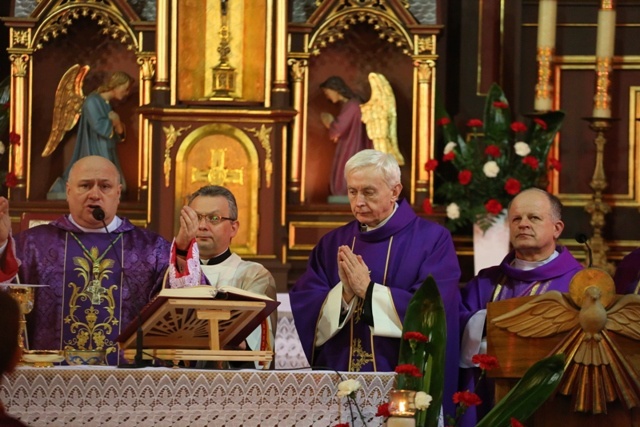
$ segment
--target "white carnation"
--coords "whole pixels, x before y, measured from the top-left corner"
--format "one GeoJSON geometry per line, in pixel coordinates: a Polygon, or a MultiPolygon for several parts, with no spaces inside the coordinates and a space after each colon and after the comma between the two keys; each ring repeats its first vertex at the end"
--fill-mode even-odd
{"type": "Polygon", "coordinates": [[[525,142],[519,141],[514,144],[514,149],[517,155],[524,157],[530,154],[531,150],[529,145],[525,142]]]}
{"type": "Polygon", "coordinates": [[[338,385],[338,389],[337,396],[340,397],[345,397],[358,390],[362,387],[359,381],[352,379],[341,381],[338,385]]]}
{"type": "Polygon", "coordinates": [[[5,152],[5,146],[3,142],[1,140],[0,143],[0,155],[3,155],[5,152]]]}
{"type": "Polygon", "coordinates": [[[420,410],[424,410],[428,408],[429,407],[433,397],[423,391],[418,391],[415,396],[415,405],[416,409],[420,410]]]}
{"type": "Polygon", "coordinates": [[[451,141],[447,143],[444,149],[444,153],[445,155],[451,152],[457,145],[457,143],[451,141]]]}
{"type": "Polygon", "coordinates": [[[489,178],[495,178],[498,174],[500,170],[499,166],[498,165],[495,161],[489,161],[484,164],[483,169],[484,174],[489,178]]]}
{"type": "Polygon", "coordinates": [[[460,211],[459,206],[455,203],[450,203],[446,208],[447,217],[450,219],[454,220],[459,218],[460,216],[460,211]]]}

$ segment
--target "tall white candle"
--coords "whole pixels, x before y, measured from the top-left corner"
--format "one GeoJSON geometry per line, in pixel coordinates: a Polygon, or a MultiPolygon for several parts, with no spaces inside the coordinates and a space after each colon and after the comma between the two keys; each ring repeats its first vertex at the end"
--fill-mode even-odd
{"type": "Polygon", "coordinates": [[[537,44],[538,48],[544,47],[548,47],[555,48],[556,27],[557,0],[540,0],[539,4],[538,25],[537,44]]]}
{"type": "Polygon", "coordinates": [[[610,78],[611,65],[614,54],[615,31],[616,21],[616,12],[613,8],[613,2],[604,0],[598,14],[597,40],[596,49],[596,94],[594,98],[594,102],[593,117],[611,118],[610,98],[608,93],[608,89],[610,82],[610,78]]]}

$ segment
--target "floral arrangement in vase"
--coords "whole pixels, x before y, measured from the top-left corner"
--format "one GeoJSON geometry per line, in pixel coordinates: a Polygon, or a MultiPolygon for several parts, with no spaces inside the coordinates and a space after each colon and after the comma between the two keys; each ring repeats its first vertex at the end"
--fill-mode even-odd
{"type": "Polygon", "coordinates": [[[435,191],[435,200],[446,205],[447,227],[452,231],[469,224],[477,223],[483,230],[488,229],[511,200],[522,190],[533,187],[547,188],[549,174],[560,171],[561,165],[558,160],[549,156],[550,148],[564,118],[564,112],[554,111],[534,116],[529,125],[519,121],[512,121],[509,103],[499,85],[493,84],[486,98],[483,120],[471,119],[466,124],[466,138],[461,135],[445,111],[439,112],[437,123],[447,141],[441,159],[429,159],[425,165],[425,170],[435,172],[443,181],[435,191]],[[454,177],[448,180],[440,171],[447,170],[454,177]]]}

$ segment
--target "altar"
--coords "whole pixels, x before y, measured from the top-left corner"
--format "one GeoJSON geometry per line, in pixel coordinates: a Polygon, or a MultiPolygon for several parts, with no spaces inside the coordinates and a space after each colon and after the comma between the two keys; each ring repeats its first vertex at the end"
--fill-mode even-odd
{"type": "MultiPolygon", "coordinates": [[[[342,422],[352,422],[346,399],[336,397],[338,383],[344,379],[355,379],[361,383],[362,389],[357,392],[357,400],[368,426],[381,426],[383,419],[375,416],[378,405],[384,403],[394,383],[395,373],[338,373],[334,371],[259,371],[255,370],[223,371],[176,368],[119,369],[114,367],[61,367],[50,368],[21,367],[3,379],[0,385],[0,397],[8,413],[33,427],[46,426],[118,425],[159,427],[166,426],[297,426],[332,426],[342,422]]],[[[355,426],[362,426],[354,406],[355,426]]]]}

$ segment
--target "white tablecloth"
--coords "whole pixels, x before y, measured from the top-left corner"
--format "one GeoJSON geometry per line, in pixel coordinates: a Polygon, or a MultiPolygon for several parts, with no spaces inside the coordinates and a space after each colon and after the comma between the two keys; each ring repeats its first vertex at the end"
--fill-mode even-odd
{"type": "MultiPolygon", "coordinates": [[[[317,371],[218,371],[160,368],[132,369],[77,367],[31,368],[22,367],[7,376],[0,385],[0,397],[9,413],[33,427],[44,426],[93,426],[112,425],[161,427],[166,426],[239,426],[245,427],[290,426],[332,426],[341,422],[352,422],[345,398],[336,398],[337,385],[343,378],[356,379],[363,385],[357,393],[357,400],[369,426],[382,426],[382,419],[374,416],[378,405],[385,402],[393,385],[395,374],[321,372],[317,371]]],[[[355,426],[362,426],[361,422],[356,419],[355,426]]]]}

